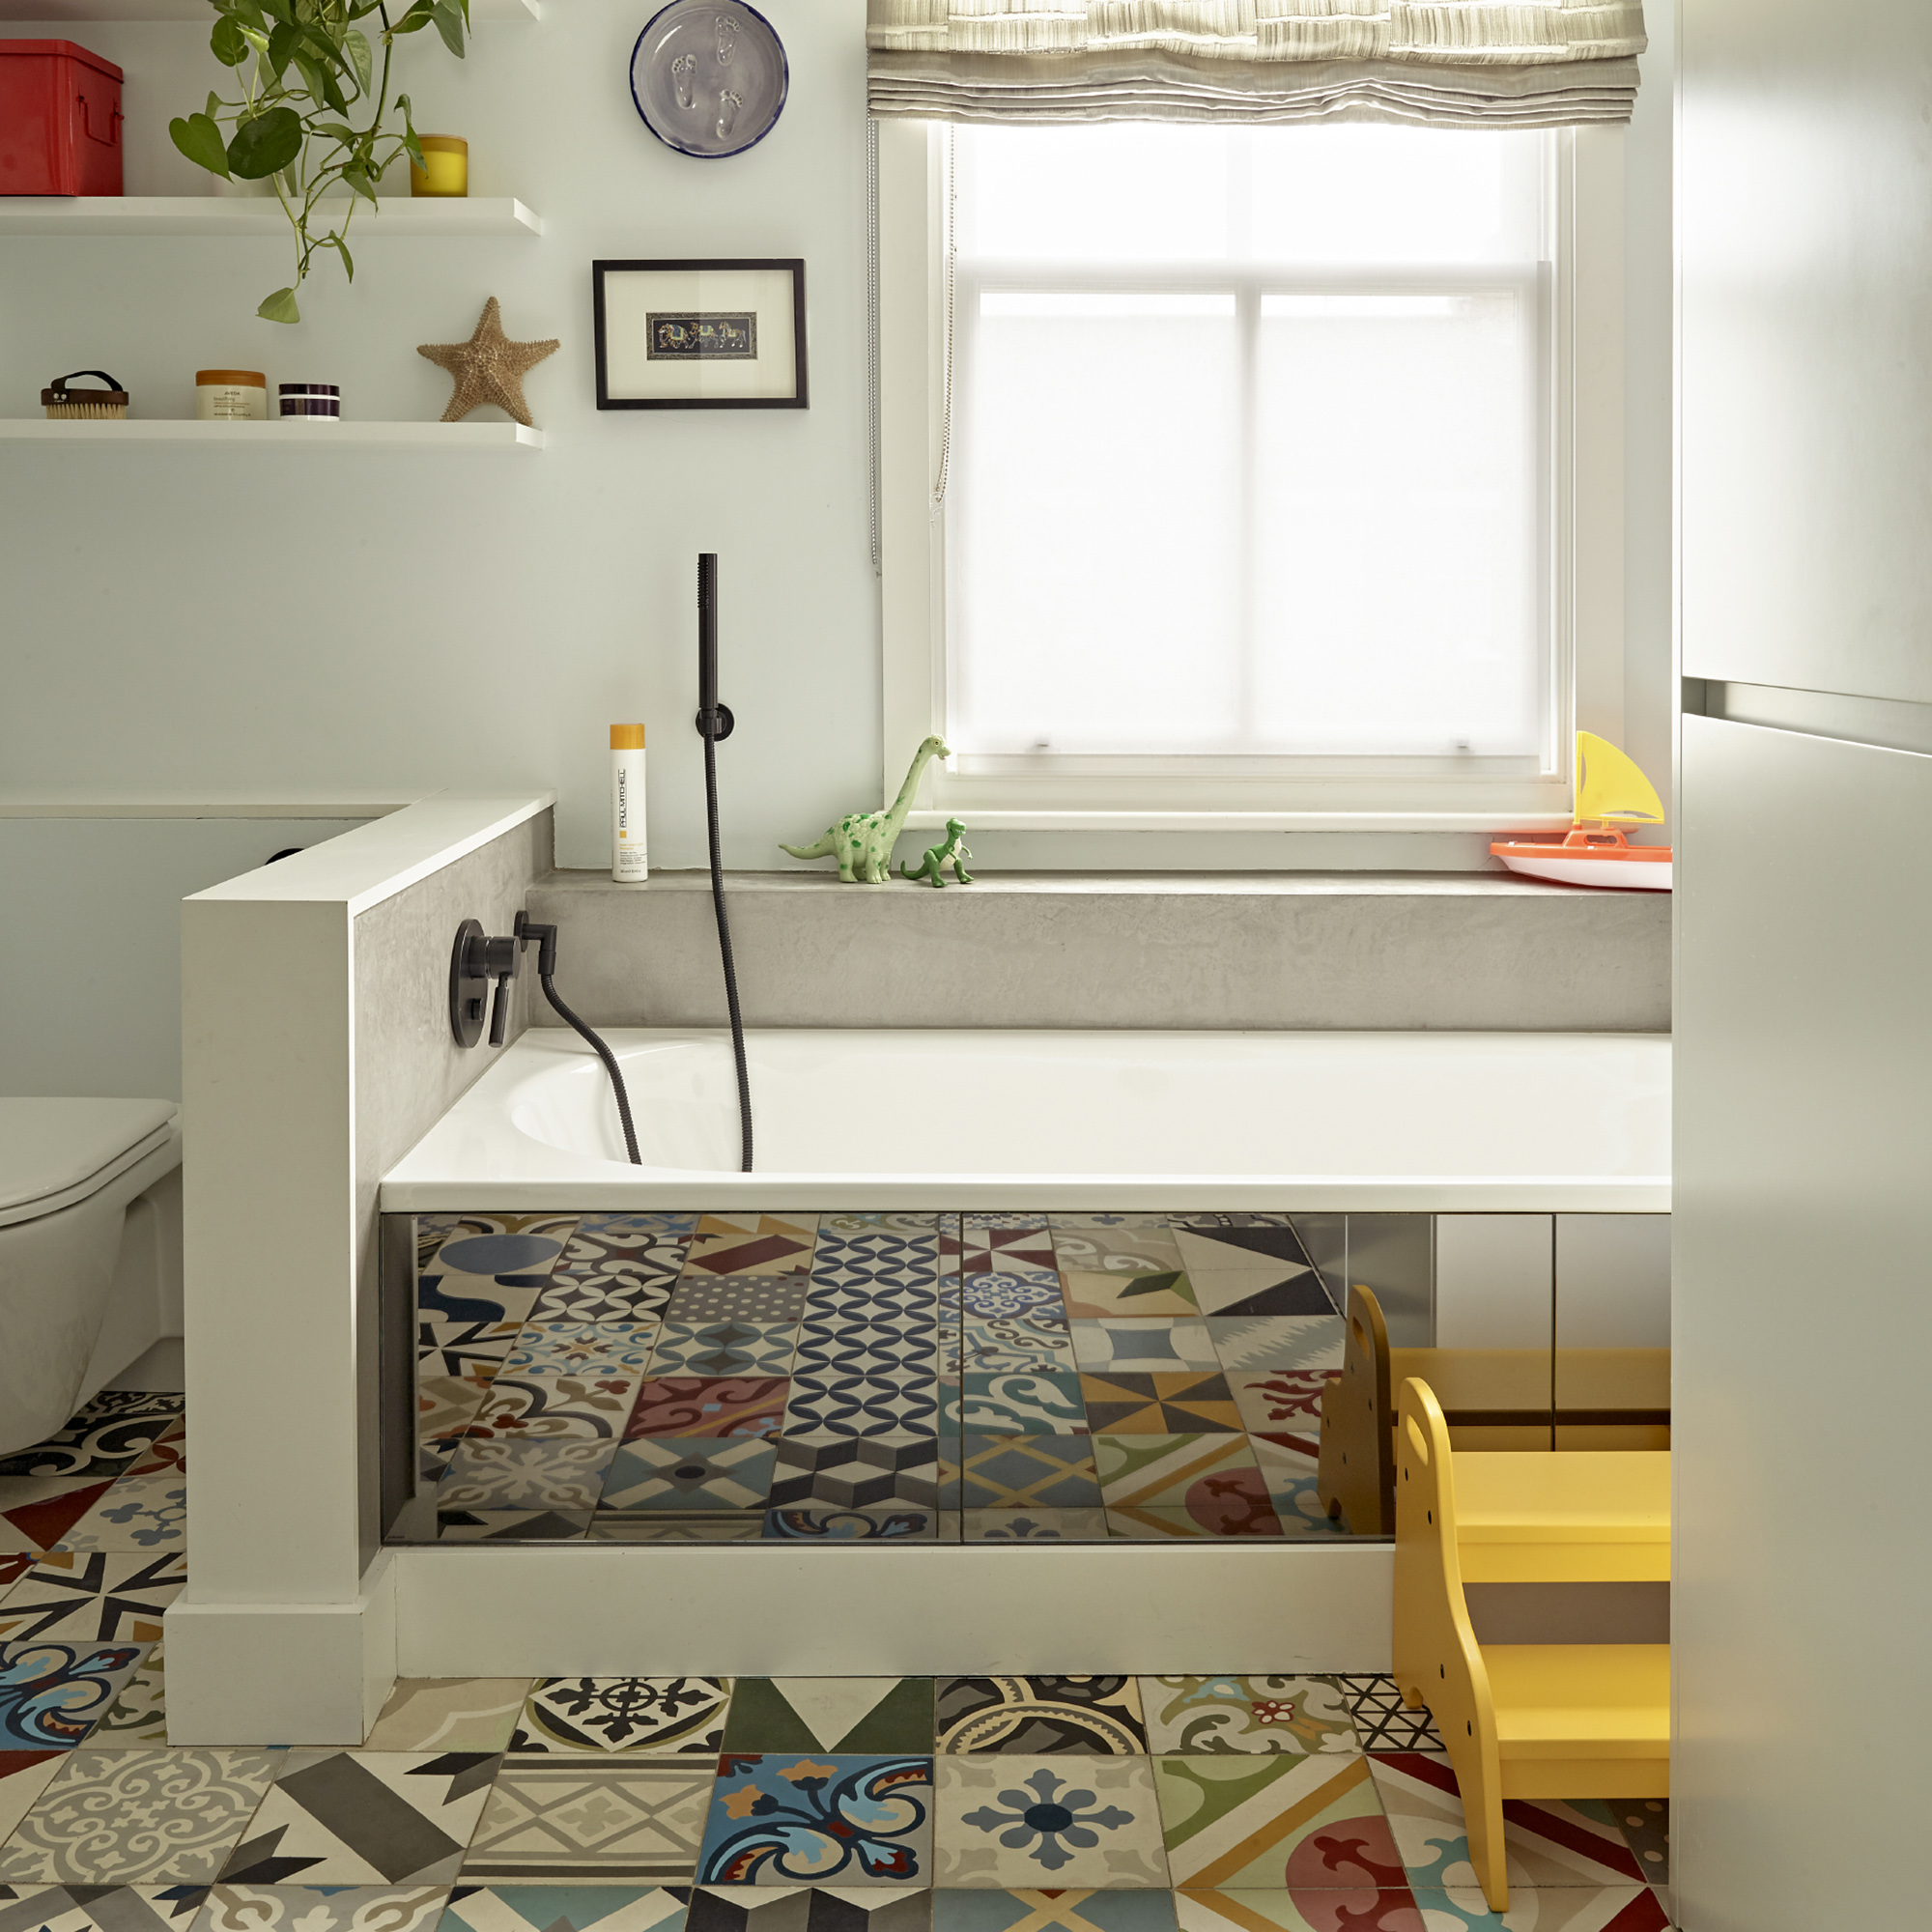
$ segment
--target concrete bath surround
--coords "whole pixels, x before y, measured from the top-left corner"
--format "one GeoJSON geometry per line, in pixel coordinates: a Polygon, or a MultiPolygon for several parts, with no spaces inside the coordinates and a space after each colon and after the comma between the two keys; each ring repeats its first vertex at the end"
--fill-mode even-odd
{"type": "MultiPolygon", "coordinates": [[[[756,1027],[928,1027],[1669,1032],[1670,895],[1556,887],[1492,873],[1172,874],[1037,873],[984,877],[971,887],[843,886],[828,873],[732,873],[726,883],[746,1022],[756,1027]]],[[[703,873],[658,873],[644,886],[616,886],[601,873],[551,870],[528,889],[529,917],[558,925],[558,990],[592,1025],[685,1027],[721,1024],[724,1009],[708,879],[703,873]]],[[[539,1001],[532,1024],[557,1023],[539,1001]]]]}

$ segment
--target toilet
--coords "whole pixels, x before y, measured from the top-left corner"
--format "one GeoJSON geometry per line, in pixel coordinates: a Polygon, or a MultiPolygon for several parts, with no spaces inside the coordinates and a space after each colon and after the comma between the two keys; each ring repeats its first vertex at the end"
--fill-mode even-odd
{"type": "Polygon", "coordinates": [[[174,1101],[128,1098],[0,1097],[0,1456],[30,1446],[58,1431],[84,1403],[163,1336],[182,1333],[181,1126],[174,1101]]]}

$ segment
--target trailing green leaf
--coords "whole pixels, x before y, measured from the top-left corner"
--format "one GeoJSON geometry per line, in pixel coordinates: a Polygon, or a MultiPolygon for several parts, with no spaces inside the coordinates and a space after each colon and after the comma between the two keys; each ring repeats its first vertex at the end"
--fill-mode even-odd
{"type": "Polygon", "coordinates": [[[367,37],[361,31],[352,29],[345,34],[343,43],[356,77],[359,90],[366,95],[372,86],[374,71],[372,50],[367,37]]]}
{"type": "Polygon", "coordinates": [[[439,0],[433,14],[434,22],[445,45],[454,57],[462,60],[465,56],[465,18],[455,6],[447,4],[447,0],[439,0]]]}
{"type": "Polygon", "coordinates": [[[429,25],[434,15],[435,0],[414,0],[414,4],[390,30],[391,36],[413,33],[421,30],[429,25]]]}
{"type": "Polygon", "coordinates": [[[341,179],[355,193],[374,203],[377,199],[373,185],[362,168],[351,165],[342,170],[341,179]]]}
{"type": "Polygon", "coordinates": [[[256,312],[261,318],[278,323],[293,324],[299,322],[300,315],[294,288],[286,287],[276,291],[262,301],[256,312]]]}
{"type": "Polygon", "coordinates": [[[176,117],[169,123],[169,132],[178,150],[190,160],[207,171],[224,177],[230,175],[230,165],[219,128],[210,114],[197,114],[185,118],[176,117]]]}
{"type": "Polygon", "coordinates": [[[293,23],[284,21],[276,26],[269,36],[267,58],[270,69],[277,82],[281,79],[298,47],[299,37],[293,23]]]}
{"type": "Polygon", "coordinates": [[[248,40],[238,23],[232,18],[225,15],[215,23],[211,36],[211,48],[215,58],[223,65],[230,68],[238,67],[250,56],[251,49],[248,40]]]}
{"type": "Polygon", "coordinates": [[[246,180],[263,180],[289,165],[300,152],[304,136],[301,117],[291,108],[279,105],[241,123],[227,147],[228,169],[234,176],[246,180]]]}

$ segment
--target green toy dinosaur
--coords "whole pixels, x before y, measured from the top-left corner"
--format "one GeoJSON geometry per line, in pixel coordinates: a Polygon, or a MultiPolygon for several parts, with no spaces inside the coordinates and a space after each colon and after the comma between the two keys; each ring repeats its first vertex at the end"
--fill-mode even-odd
{"type": "Polygon", "coordinates": [[[946,825],[947,838],[942,843],[926,850],[919,867],[911,868],[901,864],[899,869],[901,876],[910,879],[925,878],[933,887],[944,887],[947,883],[942,874],[944,866],[951,862],[959,884],[974,883],[973,877],[965,870],[963,862],[973,856],[963,838],[965,827],[957,818],[949,818],[946,825]]]}
{"type": "Polygon", "coordinates": [[[920,745],[899,793],[892,805],[877,811],[849,814],[833,825],[812,844],[802,847],[782,844],[781,849],[800,861],[836,856],[840,881],[877,884],[890,883],[893,849],[909,810],[924,766],[935,756],[951,756],[950,750],[938,736],[929,736],[920,745]]]}

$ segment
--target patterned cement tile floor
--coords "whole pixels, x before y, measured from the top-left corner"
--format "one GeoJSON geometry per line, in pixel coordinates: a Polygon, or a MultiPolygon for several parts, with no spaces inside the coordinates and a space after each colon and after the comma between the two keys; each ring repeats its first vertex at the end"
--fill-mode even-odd
{"type": "Polygon", "coordinates": [[[1455,1781],[1424,1714],[1403,1713],[1385,1677],[1105,1677],[422,1680],[400,1683],[364,1748],[171,1748],[162,1744],[159,1660],[55,1679],[46,1656],[88,1647],[27,1641],[0,1650],[12,1749],[0,1754],[0,1932],[1668,1932],[1666,1810],[1658,1803],[1510,1804],[1511,1909],[1499,1919],[1474,1888],[1455,1781]],[[75,1715],[61,1687],[107,1680],[101,1716],[75,1715]]]}
{"type": "Polygon", "coordinates": [[[1343,1318],[1288,1215],[596,1214],[425,1215],[416,1222],[420,1495],[396,1531],[401,1538],[1022,1540],[1307,1538],[1338,1535],[1315,1497],[1320,1394],[1342,1360],[1343,1318]]]}

